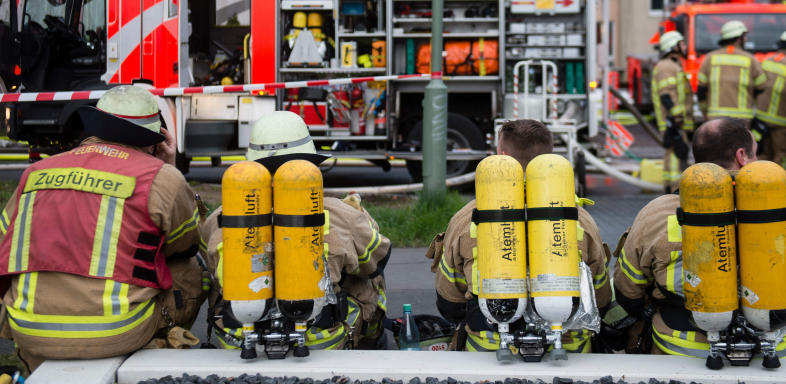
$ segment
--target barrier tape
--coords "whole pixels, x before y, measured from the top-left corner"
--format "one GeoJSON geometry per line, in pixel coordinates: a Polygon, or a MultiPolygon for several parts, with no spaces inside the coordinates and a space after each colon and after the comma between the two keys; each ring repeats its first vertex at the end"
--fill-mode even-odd
{"type": "MultiPolygon", "coordinates": [[[[408,79],[439,79],[443,77],[441,71],[428,74],[394,75],[351,78],[271,83],[249,84],[218,86],[187,87],[179,88],[160,88],[148,89],[151,93],[157,96],[178,96],[198,94],[241,93],[258,91],[323,86],[347,85],[368,82],[408,79]]],[[[100,98],[107,90],[96,90],[94,91],[35,92],[27,93],[0,93],[0,103],[15,103],[28,102],[53,101],[95,100],[100,98]]]]}

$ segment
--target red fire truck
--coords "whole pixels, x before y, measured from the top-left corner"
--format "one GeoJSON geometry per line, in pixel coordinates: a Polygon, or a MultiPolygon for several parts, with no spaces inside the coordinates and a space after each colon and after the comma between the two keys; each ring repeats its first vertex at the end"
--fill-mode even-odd
{"type": "MultiPolygon", "coordinates": [[[[649,42],[653,45],[657,44],[660,34],[667,31],[676,30],[685,36],[688,50],[685,67],[695,91],[698,80],[697,74],[706,53],[717,48],[722,25],[731,20],[739,20],[744,22],[749,31],[745,49],[753,53],[761,61],[772,55],[777,49],[777,40],[786,27],[786,4],[770,4],[752,0],[737,0],[710,4],[688,4],[676,6],[668,19],[663,21],[659,30],[649,42]]],[[[637,105],[651,107],[650,88],[651,71],[657,61],[657,54],[646,56],[628,56],[627,61],[627,71],[629,92],[637,105]]]]}

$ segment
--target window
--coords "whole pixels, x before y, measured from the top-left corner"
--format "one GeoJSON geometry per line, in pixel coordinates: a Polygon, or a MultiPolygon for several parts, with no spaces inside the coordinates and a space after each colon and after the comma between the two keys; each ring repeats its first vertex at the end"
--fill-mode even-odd
{"type": "Polygon", "coordinates": [[[664,5],[664,0],[649,0],[649,15],[655,17],[661,17],[665,14],[664,9],[665,3],[664,5]]]}
{"type": "Polygon", "coordinates": [[[177,16],[178,8],[178,1],[176,0],[167,0],[167,7],[168,11],[167,18],[172,18],[177,16]]]}
{"type": "Polygon", "coordinates": [[[0,24],[7,26],[10,26],[10,4],[13,2],[10,0],[0,0],[0,24]]]}
{"type": "Polygon", "coordinates": [[[42,26],[45,26],[44,20],[46,16],[52,16],[60,19],[65,23],[64,19],[66,8],[64,0],[49,1],[45,0],[30,0],[25,3],[24,25],[27,25],[31,22],[35,22],[42,26]]]}
{"type": "Polygon", "coordinates": [[[712,50],[719,48],[720,30],[723,24],[731,20],[741,20],[749,30],[745,49],[752,52],[777,51],[778,40],[786,23],[786,14],[780,13],[768,13],[766,14],[714,14],[696,15],[695,30],[697,31],[695,45],[696,53],[706,53],[712,50]]]}
{"type": "Polygon", "coordinates": [[[238,27],[241,26],[250,26],[250,0],[216,0],[215,25],[220,26],[238,27]]]}

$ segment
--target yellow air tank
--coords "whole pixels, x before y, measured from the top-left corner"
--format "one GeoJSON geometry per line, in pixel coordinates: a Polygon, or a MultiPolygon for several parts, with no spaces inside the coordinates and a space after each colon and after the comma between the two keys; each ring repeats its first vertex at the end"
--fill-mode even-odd
{"type": "Polygon", "coordinates": [[[580,299],[579,268],[580,259],[578,251],[577,234],[577,220],[578,216],[575,200],[574,174],[570,163],[562,156],[551,154],[544,154],[536,157],[528,164],[526,171],[527,230],[530,284],[530,294],[533,298],[533,306],[538,315],[551,324],[551,329],[557,336],[554,342],[553,358],[566,358],[561,345],[562,325],[578,307],[580,299]]]}
{"type": "MultiPolygon", "coordinates": [[[[526,267],[526,237],[524,217],[524,176],[522,168],[518,161],[507,155],[494,155],[483,159],[477,167],[475,179],[477,210],[473,212],[473,220],[477,226],[477,257],[479,306],[483,314],[488,320],[498,324],[500,333],[507,333],[509,324],[520,318],[523,314],[527,304],[526,267]]],[[[506,348],[507,342],[502,340],[499,350],[498,358],[503,361],[512,358],[510,351],[506,348]]]]}
{"type": "Polygon", "coordinates": [[[223,208],[221,220],[223,240],[223,299],[230,301],[234,317],[244,325],[251,324],[262,317],[266,308],[266,302],[273,297],[273,283],[271,207],[271,175],[265,167],[258,163],[250,161],[243,161],[233,165],[226,170],[222,179],[222,194],[223,208]]]}
{"type": "Polygon", "coordinates": [[[308,14],[307,20],[309,31],[310,29],[314,37],[314,41],[318,43],[323,40],[322,29],[321,29],[323,22],[322,15],[317,12],[312,12],[308,14]]]}
{"type": "Polygon", "coordinates": [[[733,213],[734,201],[732,179],[728,172],[720,166],[710,163],[698,163],[690,167],[683,172],[680,182],[680,207],[677,214],[682,227],[682,247],[684,268],[683,289],[686,300],[685,308],[691,311],[696,325],[707,332],[716,332],[726,329],[732,320],[733,311],[738,308],[735,226],[733,213]]]}
{"type": "Polygon", "coordinates": [[[316,165],[304,160],[291,160],[280,166],[273,177],[275,261],[275,293],[279,311],[287,318],[296,322],[297,332],[305,331],[305,322],[311,320],[320,312],[326,301],[325,292],[326,286],[323,241],[323,229],[324,219],[322,174],[316,165]]]}
{"type": "Polygon", "coordinates": [[[783,327],[786,319],[786,281],[786,220],[786,171],[776,163],[769,161],[757,161],[745,165],[739,172],[736,178],[735,194],[738,213],[738,248],[740,266],[741,302],[744,317],[762,331],[771,331],[783,327]],[[771,316],[771,311],[778,311],[781,315],[771,316]],[[781,321],[773,323],[777,318],[781,321]]]}

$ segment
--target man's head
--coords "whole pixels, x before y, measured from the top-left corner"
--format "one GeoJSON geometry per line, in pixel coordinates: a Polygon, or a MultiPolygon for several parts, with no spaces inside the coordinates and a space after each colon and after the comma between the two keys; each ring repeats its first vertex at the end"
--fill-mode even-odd
{"type": "Polygon", "coordinates": [[[722,118],[709,121],[701,125],[693,136],[693,151],[696,162],[710,162],[723,167],[728,170],[737,170],[746,164],[757,160],[756,155],[757,144],[747,126],[745,121],[738,119],[722,118]]]}
{"type": "Polygon", "coordinates": [[[310,161],[318,165],[328,157],[317,154],[307,126],[300,116],[288,111],[274,111],[266,113],[255,123],[251,133],[248,150],[246,156],[248,160],[257,161],[266,166],[270,172],[274,173],[277,168],[285,162],[294,159],[302,159],[310,161]]]}
{"type": "Polygon", "coordinates": [[[722,46],[726,46],[739,43],[740,48],[744,46],[746,35],[748,31],[744,23],[738,20],[731,20],[724,24],[721,29],[721,37],[719,43],[722,46]]]}
{"type": "Polygon", "coordinates": [[[553,148],[552,134],[544,124],[535,120],[524,119],[505,122],[499,131],[499,142],[497,148],[497,154],[503,154],[511,156],[518,160],[522,167],[526,169],[527,164],[535,157],[542,154],[551,153],[553,148]]]}
{"type": "Polygon", "coordinates": [[[137,86],[120,85],[113,88],[104,93],[98,101],[96,107],[84,106],[79,109],[80,116],[84,124],[85,132],[88,136],[95,136],[104,140],[122,144],[144,148],[149,147],[164,141],[165,137],[161,132],[158,103],[155,97],[149,91],[137,86]]]}
{"type": "Polygon", "coordinates": [[[669,31],[660,36],[659,43],[659,47],[662,55],[666,55],[672,52],[676,52],[684,56],[685,54],[685,48],[684,37],[680,32],[676,31],[669,31]]]}

